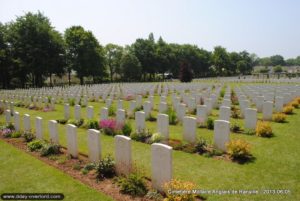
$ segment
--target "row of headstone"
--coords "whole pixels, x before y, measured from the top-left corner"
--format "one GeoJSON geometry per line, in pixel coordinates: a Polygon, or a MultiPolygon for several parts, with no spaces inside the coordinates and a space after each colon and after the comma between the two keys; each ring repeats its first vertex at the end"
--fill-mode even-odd
{"type": "MultiPolygon", "coordinates": [[[[160,191],[163,191],[163,183],[171,181],[172,177],[172,148],[166,145],[158,143],[151,144],[152,161],[151,159],[152,175],[152,184],[154,188],[160,191]]],[[[116,169],[117,173],[121,175],[125,175],[129,174],[132,170],[132,156],[131,139],[128,137],[120,135],[116,135],[115,138],[115,151],[116,169]]],[[[93,129],[89,129],[87,137],[88,137],[88,157],[91,162],[96,162],[101,160],[102,151],[101,144],[101,136],[100,131],[93,129]]],[[[66,125],[67,148],[67,152],[71,157],[77,158],[79,153],[78,149],[77,132],[77,127],[71,124],[66,125]]],[[[49,120],[49,137],[51,142],[59,144],[58,127],[58,123],[54,120],[49,120]]],[[[37,139],[43,139],[42,122],[42,117],[36,117],[35,125],[36,135],[37,139]]],[[[29,114],[24,114],[24,130],[28,131],[31,129],[30,118],[29,114]]],[[[20,130],[20,117],[18,112],[14,112],[15,123],[14,121],[17,130],[20,130]]],[[[160,114],[160,118],[162,122],[168,120],[165,114],[160,114]]],[[[161,133],[168,133],[163,126],[161,133]]]]}

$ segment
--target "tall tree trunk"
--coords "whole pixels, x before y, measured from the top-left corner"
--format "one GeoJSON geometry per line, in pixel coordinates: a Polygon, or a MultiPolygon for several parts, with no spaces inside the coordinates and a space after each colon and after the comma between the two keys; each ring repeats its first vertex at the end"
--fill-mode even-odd
{"type": "Polygon", "coordinates": [[[68,71],[68,83],[70,87],[71,84],[71,71],[68,71]]]}
{"type": "Polygon", "coordinates": [[[83,85],[83,76],[80,76],[80,85],[83,85]]]}
{"type": "Polygon", "coordinates": [[[113,72],[112,67],[108,67],[110,68],[110,81],[113,82],[113,72]]]}
{"type": "Polygon", "coordinates": [[[52,87],[53,86],[52,81],[52,73],[49,74],[50,82],[50,86],[52,87]]]}

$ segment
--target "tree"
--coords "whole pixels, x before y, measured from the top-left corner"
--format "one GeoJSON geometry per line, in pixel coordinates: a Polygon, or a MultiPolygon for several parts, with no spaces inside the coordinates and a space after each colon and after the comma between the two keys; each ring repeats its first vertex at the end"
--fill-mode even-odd
{"type": "Polygon", "coordinates": [[[156,61],[156,47],[153,35],[151,32],[148,38],[149,39],[137,39],[132,45],[132,50],[135,56],[137,57],[141,64],[142,70],[144,77],[144,81],[146,78],[146,74],[148,73],[153,76],[157,70],[155,67],[157,62],[156,61]]]}
{"type": "Polygon", "coordinates": [[[285,61],[285,62],[287,66],[289,66],[298,65],[296,63],[296,59],[292,58],[288,59],[285,61]]]}
{"type": "Polygon", "coordinates": [[[232,52],[230,53],[229,54],[230,62],[230,66],[228,70],[230,75],[233,75],[237,73],[241,73],[241,66],[243,62],[244,64],[246,63],[241,61],[242,59],[240,54],[236,52],[232,52]]]}
{"type": "Polygon", "coordinates": [[[92,76],[94,81],[96,76],[98,76],[102,78],[105,73],[105,60],[103,47],[99,44],[97,40],[94,36],[91,31],[86,31],[80,26],[72,26],[65,31],[65,38],[67,46],[67,58],[69,66],[69,74],[71,69],[75,70],[79,79],[80,79],[80,84],[84,84],[84,77],[88,76],[92,76]]]}
{"type": "Polygon", "coordinates": [[[265,67],[259,70],[260,73],[269,73],[269,69],[265,66],[265,67]]]}
{"type": "Polygon", "coordinates": [[[282,66],[278,65],[274,67],[273,71],[276,73],[281,73],[283,71],[282,66]]]}
{"type": "Polygon", "coordinates": [[[9,88],[9,84],[11,79],[13,75],[13,70],[12,66],[11,53],[7,39],[8,29],[7,25],[4,25],[0,23],[0,73],[0,83],[2,86],[2,88],[9,88]]]}
{"type": "Polygon", "coordinates": [[[241,60],[236,64],[238,64],[237,67],[240,73],[245,74],[250,74],[253,68],[253,65],[252,60],[248,52],[247,51],[243,51],[239,53],[240,55],[241,60]]]}
{"type": "Polygon", "coordinates": [[[131,52],[128,52],[124,53],[121,59],[121,68],[122,76],[123,80],[128,81],[139,81],[141,78],[142,73],[142,69],[141,64],[136,56],[131,52]]]}
{"type": "Polygon", "coordinates": [[[193,73],[191,68],[188,62],[183,62],[181,63],[180,72],[180,81],[183,82],[191,82],[193,77],[193,73]]]}
{"type": "Polygon", "coordinates": [[[285,65],[285,63],[284,58],[280,55],[275,55],[270,57],[271,65],[274,66],[281,65],[285,65]]]}
{"type": "Polygon", "coordinates": [[[63,72],[64,58],[59,55],[64,55],[64,50],[63,41],[60,35],[54,29],[51,25],[49,19],[39,12],[36,15],[30,12],[22,16],[17,18],[16,21],[9,25],[9,34],[8,41],[11,46],[13,61],[14,59],[14,66],[16,75],[20,80],[23,87],[26,81],[30,80],[33,86],[41,87],[45,78],[53,72],[63,72]]]}
{"type": "Polygon", "coordinates": [[[157,43],[156,48],[156,54],[155,56],[156,60],[156,64],[157,72],[161,73],[163,76],[163,81],[165,78],[165,74],[169,69],[170,71],[171,61],[174,56],[171,50],[171,47],[160,37],[157,43]]]}
{"type": "Polygon", "coordinates": [[[265,58],[261,58],[259,61],[259,65],[265,66],[268,67],[266,66],[271,66],[272,64],[272,63],[269,57],[263,57],[265,58]]]}
{"type": "Polygon", "coordinates": [[[113,44],[110,43],[105,46],[105,53],[107,64],[109,71],[110,77],[110,81],[113,81],[113,77],[115,73],[120,73],[120,62],[122,57],[123,51],[123,47],[113,44]]]}
{"type": "Polygon", "coordinates": [[[228,72],[230,64],[230,59],[228,54],[225,48],[221,47],[222,46],[218,46],[214,48],[214,51],[212,55],[212,63],[216,68],[217,73],[219,76],[221,75],[225,76],[228,72]]]}

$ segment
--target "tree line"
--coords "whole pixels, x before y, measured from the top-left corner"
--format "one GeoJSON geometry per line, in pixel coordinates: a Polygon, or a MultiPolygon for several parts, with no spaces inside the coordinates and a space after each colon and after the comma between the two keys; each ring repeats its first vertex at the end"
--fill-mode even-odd
{"type": "Polygon", "coordinates": [[[42,87],[47,77],[52,82],[53,75],[59,76],[68,75],[69,85],[72,73],[75,72],[81,84],[85,84],[85,78],[90,78],[95,83],[119,81],[155,81],[160,79],[164,80],[166,75],[171,75],[176,78],[183,78],[182,81],[189,81],[193,77],[227,76],[251,74],[254,65],[300,65],[300,57],[293,59],[284,60],[283,56],[277,55],[267,58],[258,58],[255,54],[251,54],[246,51],[238,52],[228,52],[224,47],[218,46],[211,52],[190,44],[184,44],[168,43],[160,37],[156,40],[151,32],[147,39],[139,38],[132,44],[124,46],[113,44],[101,45],[91,31],[86,30],[80,26],[74,26],[67,28],[63,34],[58,32],[51,24],[50,20],[40,12],[36,13],[29,12],[24,15],[16,18],[16,20],[5,24],[0,23],[0,66],[1,70],[0,79],[0,87],[5,88],[20,87],[24,87],[28,84],[33,87],[42,87]]]}

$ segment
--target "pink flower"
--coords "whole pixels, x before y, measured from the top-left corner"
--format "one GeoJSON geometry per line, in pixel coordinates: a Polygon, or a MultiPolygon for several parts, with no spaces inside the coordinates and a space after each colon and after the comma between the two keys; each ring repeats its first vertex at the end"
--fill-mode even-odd
{"type": "Polygon", "coordinates": [[[104,119],[106,120],[101,120],[99,124],[100,128],[106,129],[110,129],[114,130],[116,127],[116,121],[113,119],[104,119]]]}

